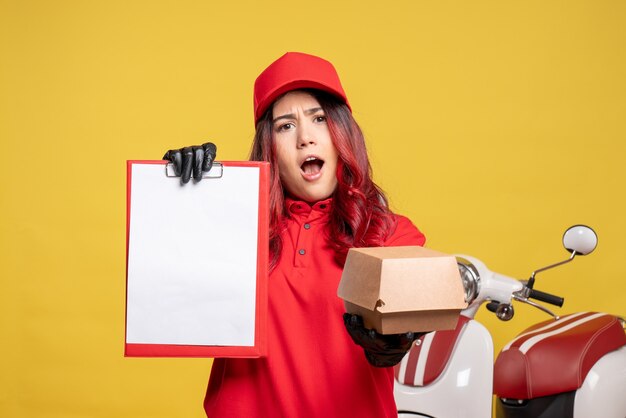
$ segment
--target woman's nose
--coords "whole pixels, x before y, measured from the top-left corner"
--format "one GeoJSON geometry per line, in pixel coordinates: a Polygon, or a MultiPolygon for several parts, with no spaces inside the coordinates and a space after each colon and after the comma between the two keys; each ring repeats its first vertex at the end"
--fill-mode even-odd
{"type": "Polygon", "coordinates": [[[306,146],[315,144],[315,141],[314,136],[311,131],[311,130],[304,126],[300,126],[298,129],[298,146],[301,147],[306,147],[306,146]]]}

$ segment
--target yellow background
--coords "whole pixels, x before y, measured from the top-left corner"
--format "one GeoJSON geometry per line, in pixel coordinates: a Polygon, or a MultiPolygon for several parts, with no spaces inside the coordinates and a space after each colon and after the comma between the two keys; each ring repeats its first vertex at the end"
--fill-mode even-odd
{"type": "MultiPolygon", "coordinates": [[[[625,315],[626,167],[626,3],[620,0],[552,1],[347,1],[285,2],[0,0],[0,134],[2,161],[0,212],[0,417],[203,417],[201,406],[210,364],[208,359],[135,359],[123,357],[125,278],[125,159],[157,159],[169,148],[211,140],[218,144],[220,159],[246,159],[253,134],[251,99],[253,79],[266,65],[286,51],[295,50],[321,55],[332,61],[339,70],[357,118],[366,133],[376,180],[388,192],[394,209],[409,216],[427,235],[430,248],[475,255],[496,271],[525,279],[532,270],[567,256],[560,242],[565,227],[579,222],[594,226],[601,240],[595,254],[538,277],[538,288],[565,296],[567,305],[559,313],[593,309],[625,315]]],[[[483,310],[479,316],[494,333],[496,350],[523,328],[547,316],[518,304],[517,315],[510,323],[501,323],[483,310]]]]}

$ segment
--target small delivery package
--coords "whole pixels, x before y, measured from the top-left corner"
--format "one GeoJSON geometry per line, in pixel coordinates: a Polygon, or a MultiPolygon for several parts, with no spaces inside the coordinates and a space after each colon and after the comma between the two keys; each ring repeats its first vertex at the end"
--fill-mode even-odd
{"type": "Polygon", "coordinates": [[[354,248],[349,251],[338,290],[338,296],[344,300],[347,312],[362,315],[366,328],[374,329],[382,334],[404,333],[409,331],[422,332],[455,328],[460,311],[467,307],[464,290],[455,257],[429,249],[417,246],[406,246],[402,247],[386,247],[354,248]]]}

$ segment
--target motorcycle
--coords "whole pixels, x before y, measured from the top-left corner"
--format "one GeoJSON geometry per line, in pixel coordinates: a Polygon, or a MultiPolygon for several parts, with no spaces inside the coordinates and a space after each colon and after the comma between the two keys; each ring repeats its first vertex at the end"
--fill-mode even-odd
{"type": "Polygon", "coordinates": [[[597,234],[588,226],[579,225],[568,228],[563,237],[563,244],[570,254],[569,259],[535,270],[527,281],[520,281],[491,271],[478,259],[463,254],[456,257],[469,306],[461,313],[455,330],[431,332],[418,339],[404,358],[395,368],[394,394],[400,418],[430,417],[488,418],[492,416],[492,398],[496,394],[495,413],[497,418],[564,418],[626,418],[626,337],[623,319],[610,314],[591,312],[580,312],[559,317],[537,301],[558,306],[563,306],[563,298],[534,289],[536,274],[572,261],[575,257],[590,254],[597,246],[597,234]],[[501,320],[508,321],[514,316],[513,301],[528,304],[552,316],[550,320],[531,326],[503,347],[494,364],[493,360],[494,346],[488,329],[473,318],[483,304],[501,320]]]}

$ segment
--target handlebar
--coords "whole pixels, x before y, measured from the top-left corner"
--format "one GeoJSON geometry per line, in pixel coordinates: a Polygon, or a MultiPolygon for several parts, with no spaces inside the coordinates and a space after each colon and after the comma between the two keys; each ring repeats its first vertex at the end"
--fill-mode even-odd
{"type": "Polygon", "coordinates": [[[564,298],[534,289],[529,289],[528,297],[534,299],[560,307],[564,304],[564,298]]]}

